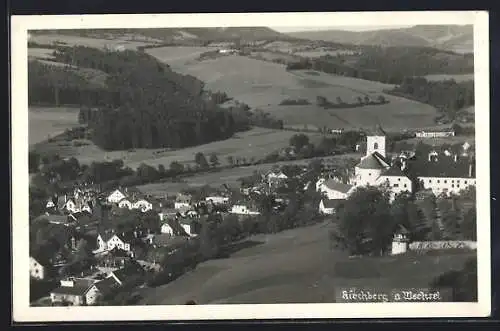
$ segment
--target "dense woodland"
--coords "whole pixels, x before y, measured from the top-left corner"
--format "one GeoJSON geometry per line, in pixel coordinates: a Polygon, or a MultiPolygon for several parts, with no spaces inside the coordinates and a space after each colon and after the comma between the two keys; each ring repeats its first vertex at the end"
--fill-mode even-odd
{"type": "Polygon", "coordinates": [[[404,81],[405,77],[422,76],[433,74],[464,74],[473,73],[473,55],[460,55],[431,48],[409,47],[365,47],[360,54],[352,55],[337,55],[335,56],[327,55],[314,59],[309,59],[305,58],[298,62],[292,62],[287,65],[287,70],[295,70],[310,69],[324,72],[392,84],[400,84],[404,81]]]}
{"type": "Polygon", "coordinates": [[[402,84],[389,91],[385,91],[390,94],[401,96],[434,106],[452,119],[455,118],[456,113],[461,109],[474,105],[474,81],[467,81],[458,83],[454,80],[438,81],[429,81],[421,77],[408,77],[403,80],[402,84]]]}

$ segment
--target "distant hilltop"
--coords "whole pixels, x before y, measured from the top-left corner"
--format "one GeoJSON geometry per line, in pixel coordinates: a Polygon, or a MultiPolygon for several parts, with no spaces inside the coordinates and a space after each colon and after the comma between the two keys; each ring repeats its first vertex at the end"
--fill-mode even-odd
{"type": "Polygon", "coordinates": [[[330,30],[291,32],[287,34],[293,37],[314,40],[322,40],[344,44],[367,45],[396,46],[431,47],[461,53],[473,53],[473,25],[418,25],[407,28],[400,28],[379,30],[363,31],[330,30]]]}

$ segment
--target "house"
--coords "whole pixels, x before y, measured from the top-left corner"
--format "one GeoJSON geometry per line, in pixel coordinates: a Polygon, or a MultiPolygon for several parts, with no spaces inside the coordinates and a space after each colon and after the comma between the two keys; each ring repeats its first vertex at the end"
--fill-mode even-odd
{"type": "Polygon", "coordinates": [[[441,130],[424,130],[417,132],[416,133],[416,137],[419,138],[431,138],[450,137],[455,136],[455,131],[452,129],[443,129],[441,130]]]}
{"type": "Polygon", "coordinates": [[[174,208],[177,209],[190,208],[192,200],[192,196],[188,194],[178,194],[174,203],[174,208]]]}
{"type": "Polygon", "coordinates": [[[330,215],[336,213],[337,210],[339,206],[340,206],[344,199],[323,199],[320,201],[319,208],[319,212],[322,214],[326,215],[330,215]]]}
{"type": "Polygon", "coordinates": [[[138,199],[140,200],[136,200],[132,205],[132,209],[138,209],[142,211],[142,212],[146,212],[153,209],[153,204],[150,202],[144,199],[138,199]]]}
{"type": "Polygon", "coordinates": [[[45,208],[48,209],[52,209],[56,208],[56,203],[53,198],[49,198],[47,201],[45,208]]]}
{"type": "Polygon", "coordinates": [[[201,231],[201,223],[195,220],[184,218],[179,219],[179,221],[182,228],[187,235],[193,237],[199,235],[201,231]]]}
{"type": "Polygon", "coordinates": [[[227,204],[229,201],[229,197],[219,196],[208,196],[210,197],[206,197],[205,200],[208,204],[209,202],[213,203],[215,205],[227,204]]]}
{"type": "Polygon", "coordinates": [[[396,230],[393,235],[392,247],[391,251],[391,255],[397,255],[406,253],[406,252],[408,248],[409,240],[409,236],[410,232],[403,226],[399,224],[396,230]]]}
{"type": "Polygon", "coordinates": [[[132,209],[133,207],[132,203],[129,199],[125,198],[123,198],[118,202],[118,206],[119,208],[123,208],[132,209]]]}
{"type": "Polygon", "coordinates": [[[30,273],[30,277],[35,279],[42,280],[46,279],[48,275],[48,271],[50,268],[50,264],[48,260],[43,258],[39,256],[36,258],[32,256],[30,256],[30,265],[29,269],[30,273]]]}
{"type": "Polygon", "coordinates": [[[96,289],[100,297],[106,296],[112,293],[120,287],[120,285],[116,280],[114,277],[108,277],[95,283],[93,285],[96,289]]]}
{"type": "Polygon", "coordinates": [[[230,212],[230,213],[234,214],[243,215],[258,215],[261,213],[260,212],[253,208],[251,208],[244,204],[234,204],[231,209],[230,212]]]}
{"type": "Polygon", "coordinates": [[[90,225],[94,222],[92,214],[86,211],[82,211],[74,213],[68,215],[68,219],[73,223],[73,222],[77,225],[79,226],[86,227],[90,225]]]}
{"type": "Polygon", "coordinates": [[[174,235],[174,231],[170,225],[169,223],[163,223],[161,226],[161,230],[160,230],[162,234],[174,235]]]}
{"type": "Polygon", "coordinates": [[[403,171],[405,167],[405,163],[402,167],[394,166],[383,172],[377,181],[377,185],[386,187],[390,190],[391,196],[391,200],[395,198],[396,195],[405,192],[412,193],[412,181],[403,171]]]}
{"type": "Polygon", "coordinates": [[[131,258],[128,251],[126,251],[116,247],[106,253],[98,259],[97,267],[101,269],[107,269],[105,270],[114,269],[118,269],[124,267],[127,263],[131,261],[131,258]]]}
{"type": "Polygon", "coordinates": [[[112,193],[108,195],[107,199],[108,203],[118,203],[123,199],[127,197],[125,193],[118,189],[117,189],[112,192],[112,193]]]}
{"type": "Polygon", "coordinates": [[[137,284],[143,276],[144,270],[137,262],[133,263],[133,262],[122,268],[117,270],[110,273],[109,277],[113,277],[116,281],[121,287],[137,284]]]}
{"type": "Polygon", "coordinates": [[[413,167],[418,180],[420,189],[432,191],[434,195],[447,194],[459,194],[460,191],[476,185],[475,170],[475,163],[473,158],[448,160],[444,159],[422,160],[414,162],[413,167]]]}
{"type": "Polygon", "coordinates": [[[65,280],[61,280],[59,287],[51,291],[50,295],[52,303],[57,304],[64,304],[78,306],[91,305],[95,303],[100,295],[99,289],[94,286],[97,280],[82,278],[70,278],[65,280]]]}
{"type": "Polygon", "coordinates": [[[327,179],[327,181],[323,178],[318,180],[316,184],[317,191],[318,191],[326,195],[326,198],[330,200],[345,199],[354,191],[355,187],[352,185],[343,183],[334,179],[327,179]]]}
{"type": "Polygon", "coordinates": [[[289,177],[281,171],[272,171],[268,173],[267,173],[266,177],[267,181],[267,184],[270,186],[278,186],[284,184],[289,177]]]}

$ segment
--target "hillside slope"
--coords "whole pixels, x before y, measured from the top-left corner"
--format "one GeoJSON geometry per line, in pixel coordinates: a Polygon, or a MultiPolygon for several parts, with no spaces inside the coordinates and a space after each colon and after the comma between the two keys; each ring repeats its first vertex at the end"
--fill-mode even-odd
{"type": "Polygon", "coordinates": [[[160,28],[138,29],[111,29],[61,30],[46,30],[38,32],[33,32],[34,34],[41,33],[45,34],[52,33],[63,35],[71,35],[76,36],[107,39],[110,38],[149,39],[153,39],[157,41],[167,42],[187,40],[212,41],[225,41],[239,39],[251,41],[262,40],[290,40],[295,38],[278,32],[266,27],[239,27],[219,28],[215,27],[211,28],[187,28],[160,28]]]}
{"type": "Polygon", "coordinates": [[[367,31],[353,32],[355,31],[334,30],[312,31],[297,32],[289,33],[292,37],[316,40],[322,40],[343,43],[361,45],[403,46],[433,47],[445,50],[464,53],[473,52],[473,29],[472,25],[419,25],[408,28],[367,31]]]}

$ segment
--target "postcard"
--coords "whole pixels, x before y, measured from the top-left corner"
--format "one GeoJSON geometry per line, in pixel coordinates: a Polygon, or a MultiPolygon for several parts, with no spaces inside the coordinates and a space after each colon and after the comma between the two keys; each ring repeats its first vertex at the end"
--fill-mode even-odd
{"type": "Polygon", "coordinates": [[[80,15],[13,16],[11,22],[13,317],[15,322],[240,320],[253,319],[484,317],[491,313],[489,171],[489,54],[488,13],[468,11],[405,12],[80,15]]]}

